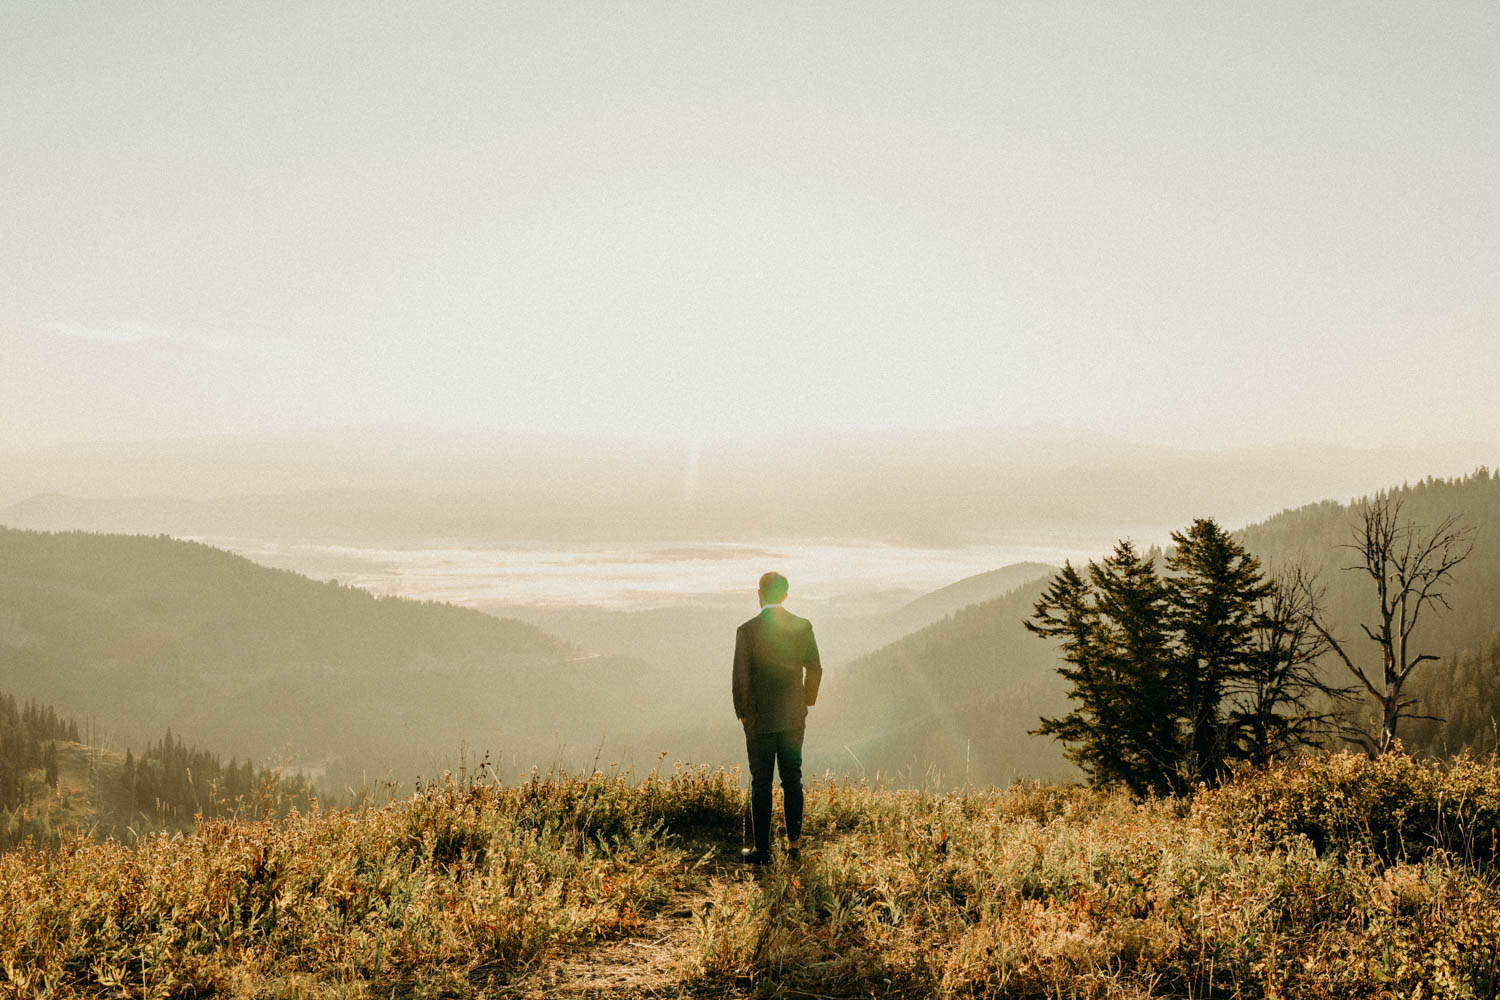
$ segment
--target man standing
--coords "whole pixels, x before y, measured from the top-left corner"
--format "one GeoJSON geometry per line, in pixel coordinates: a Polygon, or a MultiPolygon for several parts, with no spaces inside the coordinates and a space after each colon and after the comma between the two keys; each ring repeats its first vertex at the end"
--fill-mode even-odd
{"type": "Polygon", "coordinates": [[[751,780],[751,815],[755,847],[742,849],[744,860],[763,865],[770,861],[773,766],[780,772],[783,789],[789,860],[798,860],[803,809],[802,748],[807,707],[815,703],[822,672],[811,624],[781,607],[789,586],[783,575],[771,571],[760,578],[758,592],[762,611],[737,629],[733,671],[733,696],[735,711],[745,730],[751,780]]]}

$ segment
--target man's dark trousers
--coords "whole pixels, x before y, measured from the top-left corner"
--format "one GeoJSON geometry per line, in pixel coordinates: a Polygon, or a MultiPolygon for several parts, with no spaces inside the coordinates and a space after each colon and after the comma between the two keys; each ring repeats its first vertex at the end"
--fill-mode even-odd
{"type": "Polygon", "coordinates": [[[744,725],[751,777],[751,810],[756,850],[763,859],[770,855],[773,768],[781,772],[788,837],[793,844],[800,838],[803,809],[801,774],[803,736],[809,706],[815,704],[822,672],[817,646],[810,623],[777,605],[765,605],[760,613],[737,629],[733,676],[734,711],[744,725]]]}
{"type": "Polygon", "coordinates": [[[746,737],[751,783],[751,818],[755,849],[763,855],[769,855],[771,834],[773,789],[773,762],[780,774],[784,797],[785,818],[788,840],[794,843],[800,838],[804,804],[802,781],[802,747],[805,728],[762,733],[747,729],[746,737]]]}

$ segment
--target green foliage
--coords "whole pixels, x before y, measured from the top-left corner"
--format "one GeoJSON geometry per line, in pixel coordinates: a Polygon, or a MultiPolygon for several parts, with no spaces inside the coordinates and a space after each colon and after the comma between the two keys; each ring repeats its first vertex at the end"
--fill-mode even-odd
{"type": "MultiPolygon", "coordinates": [[[[1240,728],[1246,719],[1259,723],[1256,751],[1266,747],[1267,717],[1276,722],[1276,712],[1266,707],[1266,671],[1283,650],[1258,642],[1275,587],[1262,576],[1259,562],[1210,519],[1199,519],[1186,531],[1171,535],[1177,547],[1165,559],[1169,577],[1158,576],[1153,557],[1142,557],[1129,540],[1121,540],[1108,558],[1089,563],[1087,580],[1068,563],[1035,605],[1025,628],[1040,636],[1060,641],[1060,675],[1069,682],[1073,710],[1059,718],[1044,718],[1036,732],[1068,743],[1067,755],[1098,784],[1124,786],[1137,795],[1167,794],[1223,778],[1233,760],[1248,755],[1240,728]]],[[[1296,692],[1277,689],[1297,707],[1296,692]]]]}
{"type": "MultiPolygon", "coordinates": [[[[1047,586],[1045,580],[1024,586],[1008,596],[975,605],[846,666],[829,678],[822,729],[808,729],[808,763],[841,771],[856,767],[851,749],[865,770],[922,786],[935,771],[953,787],[967,776],[980,783],[1006,783],[1016,774],[1065,778],[1073,773],[1052,739],[1025,735],[1039,717],[1059,718],[1070,711],[1054,645],[1037,641],[1021,625],[1047,586]]],[[[1448,691],[1448,671],[1461,650],[1481,650],[1500,621],[1500,524],[1500,476],[1482,468],[1471,475],[1448,480],[1430,479],[1395,488],[1407,514],[1423,524],[1435,524],[1454,512],[1480,527],[1473,554],[1455,576],[1449,595],[1452,611],[1423,621],[1414,637],[1422,649],[1450,658],[1448,664],[1426,664],[1413,675],[1413,693],[1448,691]]],[[[1234,538],[1259,560],[1269,579],[1300,565],[1327,587],[1324,610],[1335,633],[1356,637],[1369,609],[1368,582],[1341,568],[1350,564],[1351,504],[1329,501],[1286,511],[1235,533],[1234,538]]],[[[1318,687],[1338,688],[1350,680],[1343,667],[1326,656],[1316,665],[1303,660],[1284,669],[1291,636],[1285,630],[1263,637],[1280,648],[1275,658],[1260,664],[1265,695],[1286,691],[1289,699],[1262,704],[1252,689],[1225,699],[1225,721],[1236,744],[1234,758],[1269,759],[1321,738],[1330,706],[1318,687]]],[[[1409,746],[1426,746],[1435,735],[1433,727],[1414,723],[1404,737],[1409,746]]],[[[1466,731],[1473,739],[1492,714],[1500,719],[1500,700],[1491,700],[1466,731]]],[[[1454,753],[1463,743],[1433,744],[1434,753],[1454,753]]],[[[1416,710],[1447,717],[1450,711],[1417,705],[1416,710]]]]}
{"type": "Polygon", "coordinates": [[[217,754],[186,745],[168,729],[162,739],[149,745],[139,757],[129,756],[120,774],[119,789],[113,795],[118,806],[129,800],[129,815],[159,822],[176,818],[185,822],[196,816],[218,817],[271,808],[277,812],[310,808],[314,792],[305,778],[256,767],[249,761],[224,763],[217,754]]]}
{"type": "Polygon", "coordinates": [[[281,813],[293,808],[308,809],[313,793],[306,780],[231,760],[226,766],[217,755],[188,746],[168,732],[138,757],[128,749],[123,757],[79,744],[77,721],[60,719],[52,707],[29,703],[18,709],[15,697],[0,693],[0,851],[29,842],[37,847],[55,847],[72,834],[85,829],[97,837],[134,837],[153,830],[190,830],[195,817],[281,813]]]}
{"type": "MultiPolygon", "coordinates": [[[[30,772],[38,767],[44,770],[46,784],[56,789],[56,752],[52,742],[59,739],[76,741],[78,737],[77,722],[59,719],[52,706],[42,706],[30,701],[21,706],[12,694],[0,693],[0,809],[13,810],[28,803],[32,796],[28,779],[30,772]]],[[[0,847],[5,845],[4,834],[0,831],[0,847]]]]}
{"type": "Polygon", "coordinates": [[[1067,563],[1038,602],[1026,627],[1042,637],[1061,639],[1065,665],[1058,670],[1071,684],[1069,695],[1078,706],[1061,718],[1044,718],[1036,732],[1068,742],[1067,756],[1100,785],[1124,785],[1137,794],[1170,792],[1175,780],[1176,742],[1173,679],[1166,619],[1167,591],[1155,571],[1153,558],[1143,558],[1126,539],[1104,561],[1090,563],[1087,581],[1067,563]]]}
{"type": "Polygon", "coordinates": [[[1262,605],[1271,595],[1274,586],[1263,576],[1259,561],[1212,520],[1199,518],[1184,532],[1171,533],[1175,548],[1167,557],[1170,628],[1176,633],[1173,660],[1177,704],[1181,710],[1185,756],[1183,770],[1192,781],[1217,781],[1236,750],[1224,703],[1232,687],[1246,680],[1256,659],[1256,632],[1262,618],[1262,605]]]}
{"type": "Polygon", "coordinates": [[[1340,857],[1370,855],[1384,863],[1417,861],[1445,853],[1461,863],[1491,869],[1500,858],[1500,772],[1493,760],[1482,764],[1464,756],[1447,765],[1419,761],[1398,750],[1372,759],[1362,753],[1311,756],[1249,773],[1221,789],[1201,795],[1196,805],[1201,815],[1266,847],[1290,848],[1302,840],[1319,854],[1330,853],[1340,857]]]}
{"type": "Polygon", "coordinates": [[[1425,712],[1436,718],[1416,721],[1410,724],[1409,740],[1413,749],[1434,757],[1449,757],[1463,752],[1482,757],[1500,751],[1500,629],[1496,629],[1476,651],[1468,650],[1448,657],[1442,662],[1414,675],[1410,691],[1425,712]]]}

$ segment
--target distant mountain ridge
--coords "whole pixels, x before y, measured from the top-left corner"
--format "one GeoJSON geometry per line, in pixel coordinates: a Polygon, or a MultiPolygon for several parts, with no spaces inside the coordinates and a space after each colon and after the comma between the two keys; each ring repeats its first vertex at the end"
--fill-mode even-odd
{"type": "Polygon", "coordinates": [[[543,762],[577,742],[592,744],[625,713],[666,701],[650,668],[611,657],[574,660],[580,650],[534,627],[450,605],[390,598],[265,567],[210,546],[160,537],[0,530],[0,682],[21,696],[57,703],[138,745],[170,726],[194,742],[257,761],[289,752],[300,760],[371,769],[396,765],[403,781],[431,767],[434,756],[455,754],[460,742],[543,762]]]}
{"type": "MultiPolygon", "coordinates": [[[[1004,783],[1017,776],[1062,777],[1074,773],[1053,741],[1027,735],[1043,714],[1058,713],[1066,704],[1066,684],[1056,672],[1056,646],[1026,632],[1022,626],[1048,580],[1029,582],[999,598],[977,604],[855,660],[827,681],[815,722],[809,728],[810,761],[817,767],[847,768],[855,758],[868,773],[908,774],[920,785],[926,776],[940,773],[946,782],[1004,783]]],[[[1451,480],[1428,479],[1393,489],[1413,523],[1431,526],[1448,513],[1459,513],[1479,529],[1473,553],[1455,572],[1450,611],[1428,619],[1414,636],[1421,649],[1445,658],[1466,650],[1477,654],[1500,626],[1500,477],[1485,470],[1451,480]]],[[[1328,501],[1285,511],[1236,533],[1269,573],[1297,564],[1317,574],[1327,590],[1325,602],[1338,631],[1364,653],[1357,625],[1370,620],[1374,591],[1363,574],[1347,572],[1353,513],[1352,505],[1328,501]]],[[[1339,665],[1325,660],[1324,669],[1341,684],[1349,681],[1339,665]]],[[[1425,686],[1436,683],[1430,671],[1449,668],[1446,664],[1426,664],[1425,686]]]]}
{"type": "Polygon", "coordinates": [[[206,500],[167,496],[148,496],[119,499],[81,497],[57,493],[38,494],[0,510],[0,525],[29,530],[184,536],[238,536],[292,540],[332,539],[382,541],[396,537],[400,531],[393,526],[393,511],[412,522],[432,525],[435,538],[452,525],[452,512],[440,497],[423,497],[411,491],[330,489],[268,495],[242,494],[206,500]]]}
{"type": "Polygon", "coordinates": [[[1024,584],[1055,573],[1061,567],[1039,562],[1019,562],[990,571],[973,575],[919,597],[889,616],[895,626],[907,633],[921,629],[945,616],[959,611],[968,606],[996,599],[1024,584]]]}
{"type": "MultiPolygon", "coordinates": [[[[607,645],[600,656],[533,626],[449,605],[390,598],[265,567],[210,546],[161,536],[49,533],[0,528],[0,678],[17,693],[62,704],[136,746],[169,726],[195,742],[258,761],[284,754],[346,777],[394,766],[400,778],[433,771],[434,758],[455,752],[461,739],[524,768],[567,756],[575,764],[598,744],[644,757],[646,744],[676,747],[698,759],[732,763],[738,756],[727,704],[718,706],[722,678],[701,664],[727,660],[734,625],[749,612],[726,607],[723,629],[689,625],[687,659],[670,669],[613,654],[607,645]],[[694,655],[691,641],[700,631],[704,652],[694,655]],[[697,734],[694,721],[723,722],[697,734]]],[[[913,601],[880,627],[892,638],[1015,579],[1035,577],[1039,564],[1021,564],[969,578],[913,601]]],[[[845,632],[867,632],[871,623],[849,622],[845,632]]],[[[670,614],[661,627],[685,624],[670,614]]]]}
{"type": "MultiPolygon", "coordinates": [[[[680,676],[614,655],[573,661],[581,650],[535,627],[445,605],[388,599],[261,566],[207,546],[161,538],[0,530],[0,680],[20,695],[54,702],[103,722],[131,719],[145,736],[169,723],[199,744],[256,757],[289,745],[301,756],[421,766],[462,739],[542,766],[562,753],[629,743],[639,758],[662,749],[712,762],[738,759],[726,685],[728,631],[700,636],[707,654],[687,665],[700,674],[701,687],[684,685],[680,676]]],[[[1014,777],[1070,774],[1056,745],[1025,733],[1065,704],[1055,648],[1021,627],[1050,573],[1036,564],[1022,564],[960,581],[899,608],[943,616],[830,672],[808,727],[808,770],[862,770],[921,783],[934,773],[948,782],[1003,783],[1014,777]],[[970,603],[967,598],[1019,581],[1001,596],[970,603]]],[[[1500,621],[1500,479],[1483,470],[1459,479],[1418,481],[1395,490],[1418,524],[1458,511],[1479,528],[1474,553],[1455,574],[1451,613],[1426,621],[1417,642],[1438,656],[1479,648],[1500,621]]],[[[1353,514],[1348,505],[1330,501],[1284,511],[1237,533],[1270,571],[1296,563],[1320,573],[1337,628],[1352,639],[1373,603],[1360,574],[1344,572],[1353,514]]]]}
{"type": "Polygon", "coordinates": [[[855,761],[866,774],[905,775],[916,785],[940,776],[943,781],[1005,784],[1016,777],[1067,777],[1074,773],[1051,742],[1026,735],[1042,711],[1053,711],[1062,704],[1063,689],[1057,679],[1055,650],[1027,634],[1022,623],[1047,584],[1046,576],[1024,583],[1000,597],[970,606],[850,663],[827,680],[820,704],[824,706],[809,728],[809,756],[814,768],[848,769],[855,761]]]}
{"type": "Polygon", "coordinates": [[[1022,431],[897,432],[770,442],[757,439],[657,446],[531,438],[323,434],[60,446],[0,456],[0,523],[19,528],[392,542],[437,538],[579,540],[721,540],[727,538],[867,538],[926,544],[968,543],[1005,530],[1114,531],[1126,526],[1177,526],[1208,512],[1226,524],[1253,522],[1291,504],[1352,496],[1411,475],[1466,470],[1500,455],[1493,443],[1451,442],[1424,448],[1358,449],[1311,444],[1212,451],[1139,444],[1097,434],[1034,428],[1022,431]]]}

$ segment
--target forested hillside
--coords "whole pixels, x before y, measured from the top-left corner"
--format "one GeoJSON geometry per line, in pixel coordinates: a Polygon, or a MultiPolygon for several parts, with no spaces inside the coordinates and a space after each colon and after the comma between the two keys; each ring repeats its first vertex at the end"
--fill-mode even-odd
{"type": "Polygon", "coordinates": [[[163,737],[146,745],[138,755],[129,748],[122,752],[81,744],[78,721],[61,717],[51,705],[19,704],[9,693],[0,693],[0,851],[30,841],[34,846],[51,847],[78,833],[133,839],[153,830],[191,830],[195,817],[264,816],[311,806],[311,789],[305,780],[232,759],[227,763],[216,753],[187,745],[168,730],[163,737]]]}
{"type": "MultiPolygon", "coordinates": [[[[1445,516],[1455,513],[1477,529],[1472,554],[1454,571],[1450,610],[1426,620],[1415,636],[1435,655],[1446,656],[1468,649],[1476,651],[1500,624],[1500,476],[1483,467],[1467,477],[1443,480],[1429,479],[1390,490],[1402,503],[1403,515],[1417,525],[1432,528],[1445,516]]],[[[1236,537],[1271,570],[1297,565],[1317,573],[1326,590],[1326,607],[1347,642],[1365,643],[1357,623],[1371,620],[1374,588],[1363,572],[1345,570],[1358,562],[1358,553],[1349,549],[1355,515],[1349,504],[1326,501],[1282,513],[1238,532],[1236,537]]]]}
{"type": "MultiPolygon", "coordinates": [[[[853,662],[828,683],[817,726],[809,729],[810,762],[843,770],[853,766],[855,754],[866,771],[911,775],[916,783],[939,771],[947,784],[1006,781],[1017,774],[1047,777],[1071,772],[1055,742],[1025,733],[1065,704],[1066,685],[1056,672],[1057,652],[1053,644],[1027,633],[1022,626],[1045,583],[1038,581],[1005,596],[970,608],[853,662]]],[[[1454,716],[1453,729],[1430,724],[1412,727],[1410,741],[1435,751],[1494,745],[1494,734],[1482,734],[1500,714],[1500,680],[1494,635],[1500,622],[1500,479],[1484,468],[1461,479],[1421,481],[1391,491],[1404,502],[1403,513],[1419,526],[1432,526],[1451,513],[1477,528],[1473,552],[1453,573],[1450,611],[1425,618],[1413,637],[1420,648],[1443,659],[1417,668],[1413,692],[1431,701],[1430,714],[1454,716]]],[[[1373,621],[1374,588],[1367,575],[1342,570],[1357,558],[1351,550],[1354,505],[1330,501],[1284,512],[1235,534],[1270,574],[1296,565],[1317,574],[1331,622],[1350,648],[1366,653],[1359,623],[1373,621]]],[[[1327,659],[1323,669],[1330,679],[1347,684],[1344,668],[1327,659]]]]}
{"type": "Polygon", "coordinates": [[[956,614],[971,606],[1000,598],[1023,585],[1049,576],[1057,571],[1059,567],[1039,562],[1019,562],[986,572],[969,576],[917,598],[884,618],[887,627],[899,629],[898,636],[904,636],[922,629],[948,616],[956,614]]]}
{"type": "Polygon", "coordinates": [[[572,647],[532,626],[448,605],[389,598],[264,567],[205,545],[158,537],[32,532],[0,529],[0,681],[22,697],[49,701],[91,718],[120,743],[140,745],[171,727],[192,742],[258,761],[273,756],[330,767],[341,781],[379,775],[390,766],[403,782],[454,758],[461,740],[528,768],[571,748],[597,744],[602,732],[654,692],[649,670],[603,657],[575,661],[572,647]]]}
{"type": "Polygon", "coordinates": [[[816,721],[808,736],[814,763],[839,770],[861,767],[867,773],[899,774],[919,785],[937,773],[945,783],[1005,783],[1017,776],[1052,777],[1070,774],[1070,769],[1052,742],[1027,735],[1042,711],[1054,711],[1062,702],[1062,686],[1056,681],[1054,650],[1029,636],[1021,624],[1046,585],[1045,577],[1018,587],[1003,597],[971,606],[848,665],[829,680],[816,721]]]}
{"type": "MultiPolygon", "coordinates": [[[[592,759],[648,761],[659,751],[711,763],[739,758],[717,670],[705,669],[702,684],[637,661],[602,656],[575,660],[583,652],[536,627],[450,606],[388,598],[263,567],[211,547],[161,538],[0,530],[0,681],[20,696],[61,704],[138,747],[170,727],[189,741],[246,759],[280,758],[329,769],[328,786],[359,785],[391,768],[402,782],[454,762],[460,741],[495,754],[503,770],[592,759]]],[[[1055,647],[1022,628],[1045,582],[1044,576],[990,601],[974,604],[830,672],[808,730],[808,770],[879,772],[912,783],[1006,782],[1018,774],[1043,777],[1071,774],[1056,743],[1026,733],[1065,705],[1055,647]]],[[[1456,512],[1478,529],[1473,554],[1454,571],[1450,612],[1426,619],[1415,636],[1420,647],[1444,659],[1420,667],[1412,690],[1432,701],[1433,714],[1463,716],[1450,730],[1414,726],[1409,739],[1434,749],[1474,744],[1482,721],[1496,714],[1486,641],[1500,624],[1500,479],[1482,470],[1457,481],[1430,480],[1396,490],[1408,518],[1425,525],[1456,512]],[[1451,695],[1457,682],[1473,695],[1457,704],[1451,695]]],[[[1355,648],[1374,603],[1369,577],[1346,571],[1354,516],[1350,505],[1329,502],[1287,511],[1237,534],[1270,573],[1296,564],[1318,574],[1333,627],[1355,648]]],[[[926,600],[963,599],[969,587],[994,586],[988,574],[926,600]]],[[[1006,568],[1023,579],[1031,569],[1006,568]]]]}
{"type": "Polygon", "coordinates": [[[1475,756],[1483,756],[1500,751],[1500,627],[1478,647],[1472,647],[1453,655],[1415,675],[1412,694],[1419,699],[1424,713],[1437,718],[1414,722],[1405,741],[1409,749],[1433,756],[1450,756],[1465,752],[1475,756]]]}
{"type": "Polygon", "coordinates": [[[0,692],[0,810],[8,814],[27,802],[33,794],[31,779],[33,771],[40,774],[44,785],[55,789],[58,781],[58,765],[56,742],[60,740],[78,742],[78,728],[75,721],[60,719],[50,706],[42,707],[31,701],[19,706],[13,696],[0,692]]]}

